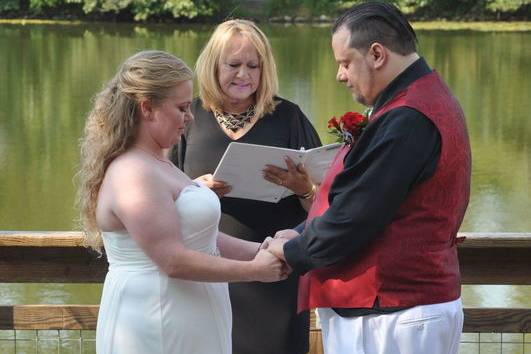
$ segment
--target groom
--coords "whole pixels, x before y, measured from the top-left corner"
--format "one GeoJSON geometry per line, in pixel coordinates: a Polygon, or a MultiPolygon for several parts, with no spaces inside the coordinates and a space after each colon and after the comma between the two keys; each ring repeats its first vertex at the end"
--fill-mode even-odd
{"type": "Polygon", "coordinates": [[[373,107],[370,122],[354,146],[347,146],[340,152],[322,184],[310,211],[304,231],[286,230],[278,232],[268,249],[286,262],[297,273],[302,275],[299,288],[299,310],[317,308],[322,326],[323,342],[327,354],[358,353],[399,353],[418,354],[457,353],[463,321],[463,314],[460,296],[460,277],[456,245],[456,236],[469,201],[471,156],[463,113],[457,101],[442,80],[417,53],[415,32],[399,10],[390,4],[372,2],[353,7],[337,20],[332,30],[332,49],[338,65],[337,80],[344,83],[358,102],[373,107]]]}

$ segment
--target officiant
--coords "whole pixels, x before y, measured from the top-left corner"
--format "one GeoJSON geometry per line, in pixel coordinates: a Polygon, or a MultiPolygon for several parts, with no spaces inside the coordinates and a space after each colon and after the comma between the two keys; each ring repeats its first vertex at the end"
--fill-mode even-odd
{"type": "MultiPolygon", "coordinates": [[[[221,231],[246,240],[260,242],[280,229],[290,228],[306,219],[307,214],[303,206],[308,205],[313,199],[315,187],[302,166],[290,165],[290,169],[283,174],[284,178],[267,177],[270,182],[282,185],[292,190],[294,194],[275,203],[224,197],[231,187],[220,181],[212,181],[212,174],[229,144],[233,141],[295,149],[310,149],[321,145],[318,135],[308,119],[297,105],[277,96],[278,84],[276,65],[269,42],[263,32],[252,22],[244,20],[230,20],[218,25],[196,62],[196,72],[199,89],[199,97],[193,101],[192,110],[195,120],[187,129],[179,146],[172,150],[172,160],[190,177],[197,178],[214,190],[221,198],[222,216],[220,226],[221,231]]],[[[308,352],[309,320],[308,311],[296,315],[297,291],[297,277],[291,277],[279,283],[244,283],[230,285],[230,295],[233,312],[233,354],[260,353],[299,354],[308,352]]]]}

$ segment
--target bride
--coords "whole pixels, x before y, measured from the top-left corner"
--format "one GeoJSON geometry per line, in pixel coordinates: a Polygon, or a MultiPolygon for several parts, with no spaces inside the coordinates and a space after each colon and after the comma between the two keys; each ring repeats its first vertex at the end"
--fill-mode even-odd
{"type": "Polygon", "coordinates": [[[226,282],[249,281],[276,282],[287,277],[285,266],[278,259],[255,243],[233,238],[218,231],[220,209],[218,197],[208,188],[191,180],[167,159],[164,152],[178,142],[187,124],[193,120],[190,108],[192,97],[192,72],[181,59],[160,51],[143,51],[132,56],[123,63],[116,75],[95,98],[94,105],[88,116],[82,140],[78,198],[87,244],[100,251],[103,244],[109,263],[109,270],[105,280],[97,326],[96,345],[98,354],[123,353],[182,353],[193,354],[214,353],[231,354],[231,311],[226,282]]]}

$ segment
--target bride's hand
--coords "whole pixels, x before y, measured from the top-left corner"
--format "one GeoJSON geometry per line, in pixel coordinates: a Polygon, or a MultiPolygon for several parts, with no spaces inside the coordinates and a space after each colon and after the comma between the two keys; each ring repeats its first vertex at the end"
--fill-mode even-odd
{"type": "Polygon", "coordinates": [[[259,248],[260,250],[263,249],[267,249],[269,247],[269,243],[274,239],[271,237],[266,237],[262,243],[261,243],[259,248]]]}
{"type": "Polygon", "coordinates": [[[214,192],[221,198],[222,197],[226,194],[230,192],[231,188],[231,186],[225,182],[216,180],[213,179],[213,175],[211,174],[205,174],[194,179],[194,181],[199,182],[211,189],[214,192]]]}
{"type": "Polygon", "coordinates": [[[284,262],[283,262],[268,251],[263,249],[261,249],[256,255],[252,262],[253,268],[253,278],[258,281],[265,282],[273,282],[286,279],[290,271],[285,267],[284,262]]]}

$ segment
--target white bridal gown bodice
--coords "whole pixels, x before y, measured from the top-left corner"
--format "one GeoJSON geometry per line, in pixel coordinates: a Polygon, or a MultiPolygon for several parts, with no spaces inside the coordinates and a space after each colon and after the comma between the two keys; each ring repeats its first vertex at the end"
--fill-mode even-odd
{"type": "MultiPolygon", "coordinates": [[[[109,263],[109,270],[105,280],[97,325],[96,344],[98,354],[215,354],[231,354],[231,337],[232,317],[227,284],[190,281],[170,278],[158,268],[136,243],[127,232],[103,232],[104,246],[109,263]]],[[[183,189],[175,202],[184,245],[191,249],[213,255],[219,254],[216,246],[220,213],[219,201],[216,195],[206,187],[197,185],[189,185],[183,189]]]]}

